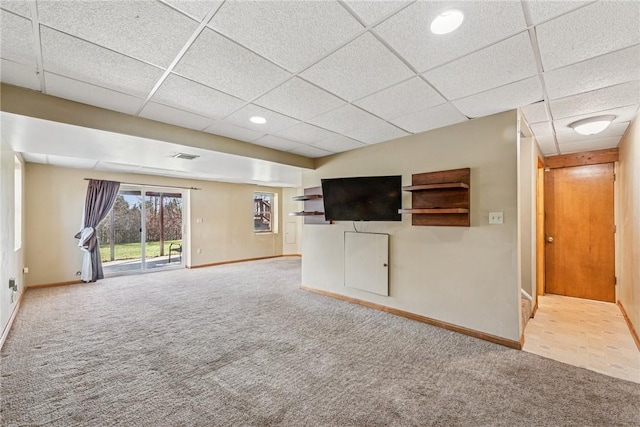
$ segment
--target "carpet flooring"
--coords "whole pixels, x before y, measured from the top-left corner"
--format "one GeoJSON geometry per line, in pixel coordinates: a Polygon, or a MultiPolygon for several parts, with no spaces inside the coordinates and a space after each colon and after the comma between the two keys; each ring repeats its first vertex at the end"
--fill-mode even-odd
{"type": "Polygon", "coordinates": [[[2,426],[238,426],[640,426],[640,385],[356,305],[300,290],[300,259],[280,258],[221,266],[106,279],[94,284],[29,290],[1,354],[0,386],[2,426]]]}

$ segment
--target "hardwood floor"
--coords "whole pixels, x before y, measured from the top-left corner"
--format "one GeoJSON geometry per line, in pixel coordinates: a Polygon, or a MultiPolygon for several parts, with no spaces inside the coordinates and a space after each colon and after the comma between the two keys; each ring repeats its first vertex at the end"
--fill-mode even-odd
{"type": "Polygon", "coordinates": [[[640,383],[640,352],[636,346],[618,305],[611,303],[548,294],[538,298],[538,309],[534,318],[529,320],[525,330],[525,344],[522,350],[576,366],[582,367],[614,377],[640,383]]]}

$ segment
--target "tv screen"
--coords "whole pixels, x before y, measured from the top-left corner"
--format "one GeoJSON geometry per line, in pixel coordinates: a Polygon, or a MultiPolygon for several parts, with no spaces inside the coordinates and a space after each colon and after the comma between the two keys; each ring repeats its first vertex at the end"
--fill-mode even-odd
{"type": "Polygon", "coordinates": [[[401,221],[401,216],[398,212],[401,207],[402,196],[401,191],[401,175],[396,176],[381,176],[321,179],[326,220],[349,221],[401,221]]]}

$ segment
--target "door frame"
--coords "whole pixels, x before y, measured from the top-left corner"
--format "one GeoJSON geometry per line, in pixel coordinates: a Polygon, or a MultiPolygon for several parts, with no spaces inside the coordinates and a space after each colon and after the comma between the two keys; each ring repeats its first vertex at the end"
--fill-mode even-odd
{"type": "Polygon", "coordinates": [[[537,161],[536,186],[536,260],[536,285],[537,295],[545,295],[545,213],[544,183],[545,177],[545,164],[542,158],[538,156],[537,161]]]}
{"type": "MultiPolygon", "coordinates": [[[[600,164],[609,163],[613,163],[614,173],[614,227],[616,226],[617,220],[617,186],[615,180],[615,176],[616,168],[619,157],[619,152],[618,148],[607,149],[552,156],[542,159],[538,158],[538,166],[536,204],[536,218],[538,219],[538,208],[542,207],[542,221],[537,221],[536,230],[536,241],[537,263],[536,268],[538,273],[536,286],[538,295],[544,295],[546,290],[545,272],[546,268],[545,249],[546,235],[544,211],[545,202],[544,193],[544,186],[545,172],[551,169],[600,164]],[[541,267],[542,273],[539,272],[541,267]],[[540,257],[540,250],[542,254],[540,257]]],[[[618,260],[617,233],[614,236],[614,260],[615,272],[617,276],[617,258],[618,260]]],[[[617,284],[614,287],[614,299],[617,300],[617,284]]]]}

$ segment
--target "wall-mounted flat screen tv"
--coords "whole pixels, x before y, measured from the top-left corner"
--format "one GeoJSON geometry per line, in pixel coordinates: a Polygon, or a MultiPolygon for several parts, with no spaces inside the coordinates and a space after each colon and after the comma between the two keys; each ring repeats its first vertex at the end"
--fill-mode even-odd
{"type": "Polygon", "coordinates": [[[398,212],[401,207],[402,200],[401,185],[401,175],[395,176],[382,176],[339,178],[321,179],[325,214],[326,220],[347,221],[401,221],[401,216],[398,212]]]}

